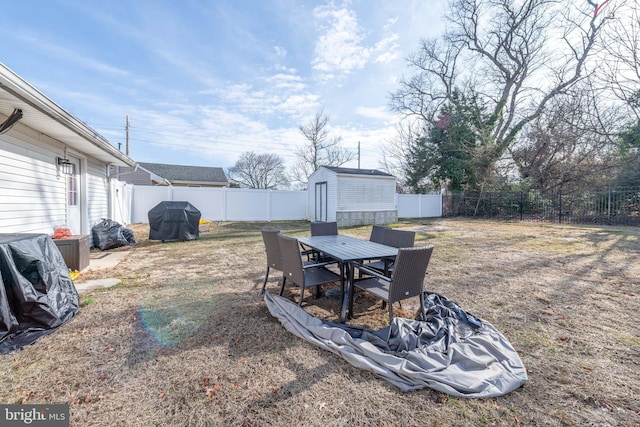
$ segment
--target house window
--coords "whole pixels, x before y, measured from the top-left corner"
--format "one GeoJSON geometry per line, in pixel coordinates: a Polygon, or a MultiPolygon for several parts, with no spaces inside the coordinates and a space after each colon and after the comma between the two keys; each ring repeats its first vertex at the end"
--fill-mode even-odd
{"type": "Polygon", "coordinates": [[[78,206],[78,180],[76,172],[76,165],[72,163],[72,174],[66,176],[68,181],[67,190],[67,197],[69,206],[78,206]]]}

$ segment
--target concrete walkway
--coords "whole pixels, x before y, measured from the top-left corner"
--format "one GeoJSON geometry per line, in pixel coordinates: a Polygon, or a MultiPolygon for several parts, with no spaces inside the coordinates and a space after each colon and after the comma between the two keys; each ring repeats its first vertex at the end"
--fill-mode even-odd
{"type": "MultiPolygon", "coordinates": [[[[89,266],[81,272],[81,277],[83,273],[105,270],[115,267],[120,262],[129,255],[129,251],[118,251],[114,252],[91,252],[89,266]]],[[[97,289],[107,288],[119,284],[121,280],[114,278],[101,278],[86,281],[82,283],[75,284],[76,288],[78,292],[84,292],[97,289]]]]}

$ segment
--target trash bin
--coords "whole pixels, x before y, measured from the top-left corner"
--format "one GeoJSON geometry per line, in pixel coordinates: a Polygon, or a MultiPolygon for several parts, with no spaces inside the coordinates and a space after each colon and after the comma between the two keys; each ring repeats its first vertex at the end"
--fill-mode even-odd
{"type": "Polygon", "coordinates": [[[150,229],[149,234],[149,239],[165,241],[170,240],[177,240],[184,241],[197,239],[199,236],[199,224],[201,216],[201,212],[187,201],[162,201],[148,212],[148,216],[150,229]]]}

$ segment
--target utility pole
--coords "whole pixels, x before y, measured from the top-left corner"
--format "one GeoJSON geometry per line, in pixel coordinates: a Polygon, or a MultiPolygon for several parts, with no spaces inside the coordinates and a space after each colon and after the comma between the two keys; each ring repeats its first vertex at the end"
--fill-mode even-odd
{"type": "Polygon", "coordinates": [[[130,129],[128,115],[126,115],[126,123],[125,127],[126,135],[126,154],[128,157],[129,153],[129,127],[130,129]]]}
{"type": "Polygon", "coordinates": [[[360,169],[360,141],[358,141],[358,169],[360,169]]]}

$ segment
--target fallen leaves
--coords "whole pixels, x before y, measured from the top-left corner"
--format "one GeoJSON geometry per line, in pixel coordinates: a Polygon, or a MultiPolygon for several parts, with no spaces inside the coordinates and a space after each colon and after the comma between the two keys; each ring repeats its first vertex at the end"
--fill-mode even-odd
{"type": "Polygon", "coordinates": [[[211,379],[205,377],[203,381],[207,397],[212,398],[213,396],[220,387],[220,384],[216,382],[211,385],[209,384],[211,383],[211,379]]]}

